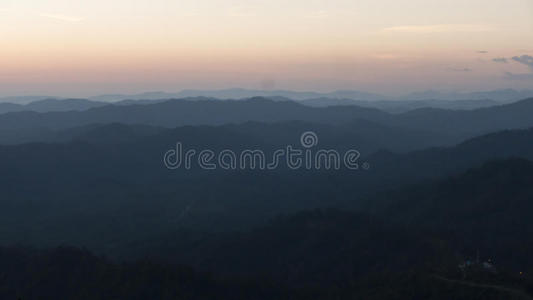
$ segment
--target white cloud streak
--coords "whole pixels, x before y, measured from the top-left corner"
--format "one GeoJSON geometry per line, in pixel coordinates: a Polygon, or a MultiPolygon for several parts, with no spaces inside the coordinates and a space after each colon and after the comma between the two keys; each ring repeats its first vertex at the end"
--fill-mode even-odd
{"type": "Polygon", "coordinates": [[[319,10],[321,11],[316,11],[309,14],[307,17],[313,19],[325,19],[329,17],[330,16],[328,12],[323,10],[319,10]]]}
{"type": "Polygon", "coordinates": [[[230,17],[254,17],[256,14],[245,7],[243,6],[233,6],[235,7],[230,7],[227,12],[227,15],[230,17]]]}
{"type": "Polygon", "coordinates": [[[56,20],[66,22],[74,23],[83,21],[83,18],[75,16],[71,16],[59,14],[44,13],[40,13],[39,16],[42,17],[56,20]]]}

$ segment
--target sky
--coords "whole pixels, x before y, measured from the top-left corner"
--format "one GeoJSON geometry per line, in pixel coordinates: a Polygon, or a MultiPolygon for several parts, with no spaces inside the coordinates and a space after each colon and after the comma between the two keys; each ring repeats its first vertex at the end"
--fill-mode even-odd
{"type": "Polygon", "coordinates": [[[423,90],[468,91],[508,88],[522,89],[533,88],[533,0],[218,0],[40,0],[0,0],[0,96],[30,95],[85,96],[112,93],[133,93],[149,91],[178,91],[184,89],[215,89],[237,87],[257,89],[282,89],[324,91],[354,89],[391,95],[423,90]]]}

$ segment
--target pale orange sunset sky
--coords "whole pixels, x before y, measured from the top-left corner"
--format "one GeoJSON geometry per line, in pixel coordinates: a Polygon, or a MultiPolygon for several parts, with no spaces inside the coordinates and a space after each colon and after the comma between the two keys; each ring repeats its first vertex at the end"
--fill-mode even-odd
{"type": "Polygon", "coordinates": [[[187,88],[212,89],[235,87],[328,91],[338,89],[354,89],[389,94],[429,89],[467,91],[503,88],[533,88],[533,0],[527,0],[323,0],[185,0],[181,1],[159,0],[95,0],[89,1],[69,0],[0,0],[0,96],[40,94],[64,96],[84,96],[108,93],[131,93],[156,90],[175,91],[187,88]]]}

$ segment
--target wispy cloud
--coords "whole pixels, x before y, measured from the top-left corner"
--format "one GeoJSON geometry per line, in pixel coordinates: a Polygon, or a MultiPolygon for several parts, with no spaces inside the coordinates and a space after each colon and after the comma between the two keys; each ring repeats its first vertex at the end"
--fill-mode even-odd
{"type": "Polygon", "coordinates": [[[473,70],[469,68],[448,68],[449,71],[458,72],[470,72],[473,70]]]}
{"type": "Polygon", "coordinates": [[[311,13],[308,15],[307,16],[308,18],[317,19],[324,19],[329,17],[330,15],[327,11],[321,10],[320,11],[316,11],[311,13]]]}
{"type": "Polygon", "coordinates": [[[491,26],[476,24],[441,24],[437,25],[433,25],[411,26],[398,26],[388,27],[383,29],[384,32],[414,33],[422,34],[433,33],[461,32],[483,32],[492,31],[495,29],[491,26]]]}
{"type": "Polygon", "coordinates": [[[83,18],[75,16],[71,16],[59,14],[41,13],[39,13],[39,16],[46,18],[57,20],[65,22],[69,22],[74,23],[83,21],[83,18]]]}
{"type": "Polygon", "coordinates": [[[479,54],[485,54],[489,53],[489,52],[485,50],[481,50],[476,52],[479,54]]]}
{"type": "Polygon", "coordinates": [[[533,80],[533,56],[527,55],[522,55],[520,56],[515,56],[511,58],[514,61],[524,65],[528,66],[531,71],[529,72],[531,73],[516,73],[506,72],[505,74],[505,78],[513,80],[533,80]]]}
{"type": "Polygon", "coordinates": [[[521,64],[523,64],[529,67],[533,72],[533,56],[527,55],[524,55],[520,56],[515,56],[511,59],[521,64]]]}
{"type": "Polygon", "coordinates": [[[492,61],[498,63],[502,63],[506,64],[508,63],[508,59],[504,57],[498,57],[500,58],[496,58],[492,59],[492,61]]]}
{"type": "Polygon", "coordinates": [[[255,13],[247,9],[246,7],[242,6],[233,6],[235,7],[230,7],[227,11],[227,15],[231,17],[252,17],[256,15],[255,13]]]}

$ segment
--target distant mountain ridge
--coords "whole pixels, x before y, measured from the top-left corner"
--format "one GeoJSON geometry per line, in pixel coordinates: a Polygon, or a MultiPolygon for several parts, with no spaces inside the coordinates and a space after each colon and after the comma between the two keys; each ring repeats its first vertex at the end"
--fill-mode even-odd
{"type": "MultiPolygon", "coordinates": [[[[346,106],[358,106],[370,108],[376,108],[387,112],[396,113],[400,113],[421,108],[435,108],[461,110],[470,110],[485,107],[495,106],[502,103],[492,100],[355,100],[343,98],[315,98],[300,100],[294,100],[290,98],[279,96],[268,96],[267,98],[273,101],[292,101],[313,107],[346,106]]],[[[30,111],[39,112],[70,111],[72,110],[81,111],[96,107],[108,105],[117,105],[154,104],[178,98],[183,100],[183,97],[171,97],[173,94],[159,94],[153,98],[148,97],[143,99],[141,95],[137,100],[132,99],[122,100],[112,102],[103,97],[103,101],[84,99],[75,99],[47,98],[42,100],[34,101],[24,104],[20,104],[8,102],[0,102],[0,114],[12,112],[30,111]]],[[[211,97],[186,97],[189,101],[210,99],[208,100],[226,101],[231,99],[222,99],[211,97]]],[[[239,100],[245,100],[250,98],[244,98],[239,100]]]]}
{"type": "Polygon", "coordinates": [[[460,93],[462,92],[444,92],[431,90],[420,92],[416,92],[400,98],[400,100],[446,100],[450,101],[463,100],[492,100],[500,102],[508,102],[533,97],[533,90],[497,89],[499,90],[460,93]]]}
{"type": "Polygon", "coordinates": [[[320,98],[341,99],[345,99],[363,101],[381,101],[385,100],[394,101],[403,100],[401,101],[438,100],[447,101],[470,100],[490,100],[501,102],[517,101],[526,98],[533,97],[533,90],[524,90],[502,89],[489,91],[471,92],[454,92],[428,91],[416,92],[402,96],[387,96],[376,93],[372,93],[355,90],[339,90],[331,92],[322,92],[279,90],[260,90],[236,88],[231,89],[211,90],[199,90],[189,89],[174,93],[160,92],[149,92],[137,94],[115,94],[96,96],[88,99],[100,101],[117,101],[131,99],[140,99],[149,100],[169,98],[200,97],[208,97],[224,99],[239,99],[255,97],[259,96],[264,97],[283,97],[295,100],[303,100],[320,98]]]}
{"type": "Polygon", "coordinates": [[[242,101],[217,101],[206,98],[202,99],[178,99],[146,105],[108,105],[83,111],[38,113],[34,112],[17,112],[0,115],[0,127],[7,129],[27,129],[36,128],[61,129],[98,123],[112,123],[141,124],[166,127],[174,127],[186,125],[218,125],[232,123],[240,123],[249,121],[266,122],[275,122],[296,120],[329,123],[340,123],[350,121],[358,118],[369,119],[375,119],[387,114],[376,109],[369,108],[351,107],[347,109],[342,107],[316,108],[307,107],[291,101],[279,101],[275,102],[265,98],[258,97],[242,101]]]}
{"type": "MultiPolygon", "coordinates": [[[[423,108],[397,114],[391,114],[374,108],[355,106],[331,106],[318,108],[303,105],[293,101],[275,101],[261,96],[244,100],[219,101],[211,98],[194,98],[176,99],[152,103],[103,105],[80,111],[49,112],[45,113],[27,112],[14,112],[0,115],[0,143],[6,143],[14,138],[19,139],[25,136],[49,130],[63,130],[69,128],[97,124],[121,123],[126,124],[138,124],[171,128],[188,125],[221,125],[233,123],[256,122],[274,123],[278,122],[299,121],[328,124],[341,124],[357,121],[363,121],[391,128],[413,131],[422,131],[443,137],[443,145],[499,130],[527,128],[533,126],[533,98],[509,104],[470,110],[450,110],[423,108]]],[[[363,122],[359,126],[367,126],[363,122]]]]}
{"type": "Polygon", "coordinates": [[[4,103],[0,103],[0,114],[11,112],[32,111],[36,112],[65,111],[80,111],[102,106],[109,105],[109,103],[103,102],[94,101],[85,99],[66,99],[48,98],[43,100],[33,101],[26,104],[4,103]]]}
{"type": "Polygon", "coordinates": [[[62,97],[53,96],[49,95],[35,95],[33,96],[18,96],[4,97],[0,97],[0,104],[3,103],[18,104],[22,105],[37,101],[40,101],[46,99],[66,99],[62,97]]]}
{"type": "Polygon", "coordinates": [[[201,90],[187,89],[176,93],[158,92],[149,92],[137,94],[119,94],[103,95],[89,98],[92,100],[113,102],[116,101],[132,99],[132,100],[141,99],[148,100],[176,98],[203,97],[225,99],[244,99],[254,97],[280,97],[289,98],[295,100],[299,100],[322,97],[337,98],[345,98],[365,100],[369,101],[386,99],[388,97],[382,95],[352,90],[342,90],[326,93],[301,91],[279,90],[256,90],[236,88],[231,89],[213,90],[201,90]]]}
{"type": "Polygon", "coordinates": [[[437,108],[459,110],[469,110],[509,103],[533,97],[533,90],[521,90],[505,89],[489,91],[465,93],[430,91],[418,92],[403,96],[394,97],[354,90],[341,90],[330,92],[318,92],[279,90],[256,90],[233,88],[235,89],[212,90],[185,90],[173,93],[165,92],[148,92],[136,94],[112,94],[90,97],[86,99],[45,96],[0,97],[0,114],[9,112],[26,111],[48,112],[53,111],[82,110],[111,103],[123,105],[138,104],[151,104],[168,100],[186,98],[190,99],[235,100],[244,100],[256,97],[268,98],[274,101],[287,101],[292,100],[310,106],[316,107],[339,106],[351,105],[374,108],[393,113],[399,113],[421,108],[437,108]]]}
{"type": "Polygon", "coordinates": [[[316,107],[341,106],[353,105],[358,106],[375,108],[392,113],[401,113],[422,108],[433,108],[457,110],[472,110],[480,108],[495,106],[503,103],[497,101],[485,99],[475,100],[385,100],[367,101],[347,99],[317,98],[312,99],[298,101],[305,105],[316,107]]]}

